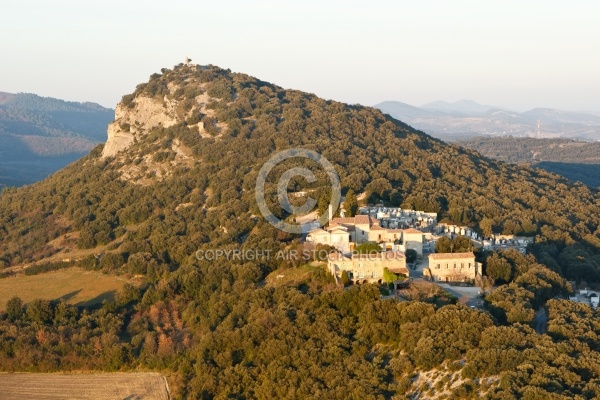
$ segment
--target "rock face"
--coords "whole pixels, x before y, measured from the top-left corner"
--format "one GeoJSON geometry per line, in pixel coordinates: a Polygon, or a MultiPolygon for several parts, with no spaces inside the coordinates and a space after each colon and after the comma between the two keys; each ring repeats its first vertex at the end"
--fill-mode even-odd
{"type": "Polygon", "coordinates": [[[103,158],[114,156],[127,148],[137,139],[149,132],[151,129],[159,126],[168,127],[175,125],[178,121],[174,110],[174,106],[166,97],[163,101],[153,98],[142,96],[135,98],[129,106],[119,103],[115,111],[115,121],[110,124],[107,131],[108,139],[105,145],[102,155],[103,158]]]}

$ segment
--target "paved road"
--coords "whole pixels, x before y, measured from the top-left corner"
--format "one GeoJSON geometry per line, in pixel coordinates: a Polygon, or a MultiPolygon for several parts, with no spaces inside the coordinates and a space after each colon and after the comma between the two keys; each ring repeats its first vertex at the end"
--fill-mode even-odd
{"type": "MultiPolygon", "coordinates": [[[[481,289],[478,287],[470,287],[454,286],[442,283],[433,282],[459,299],[459,302],[471,307],[483,308],[483,301],[480,297],[480,293],[481,289]]],[[[415,270],[411,269],[409,270],[410,276],[413,280],[424,280],[423,270],[429,267],[428,255],[425,255],[422,261],[417,266],[415,270]]]]}
{"type": "Polygon", "coordinates": [[[480,297],[481,288],[474,286],[463,287],[461,286],[454,286],[443,283],[438,283],[439,286],[458,298],[460,303],[466,304],[467,306],[481,308],[483,307],[483,301],[480,297]]]}

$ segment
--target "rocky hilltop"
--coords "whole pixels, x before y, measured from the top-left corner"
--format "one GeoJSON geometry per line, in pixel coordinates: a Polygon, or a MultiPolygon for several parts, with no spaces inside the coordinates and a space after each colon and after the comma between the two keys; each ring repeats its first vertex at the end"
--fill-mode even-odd
{"type": "MultiPolygon", "coordinates": [[[[588,187],[537,169],[496,162],[473,151],[439,141],[373,108],[323,100],[312,94],[283,88],[252,77],[213,66],[181,65],[154,75],[121,100],[108,144],[36,185],[4,191],[0,197],[0,277],[46,272],[74,266],[138,280],[94,309],[66,305],[70,295],[53,302],[11,300],[0,317],[0,368],[4,371],[161,370],[168,374],[173,398],[286,398],[319,399],[490,398],[598,398],[600,394],[600,330],[596,310],[555,298],[566,293],[569,280],[600,284],[600,195],[588,187]],[[480,258],[497,288],[485,297],[485,311],[458,304],[440,287],[413,287],[405,293],[416,301],[381,300],[382,287],[363,285],[341,290],[317,260],[225,257],[211,260],[197,256],[200,251],[239,250],[239,254],[276,254],[303,249],[299,236],[276,230],[261,215],[255,196],[256,183],[263,165],[275,154],[299,148],[311,149],[327,158],[339,175],[343,193],[351,189],[367,202],[437,212],[440,221],[498,233],[536,236],[527,256],[516,251],[480,258]],[[536,334],[536,310],[547,309],[547,334],[536,334]]],[[[271,169],[263,190],[272,213],[291,222],[295,218],[278,204],[278,180],[294,167],[314,169],[316,182],[290,179],[287,190],[297,196],[315,198],[322,213],[327,210],[329,178],[308,160],[291,158],[271,169]]]]}
{"type": "Polygon", "coordinates": [[[117,105],[115,112],[115,120],[108,127],[108,138],[103,150],[102,155],[104,158],[114,156],[118,153],[128,148],[135,140],[140,138],[152,129],[161,126],[167,128],[175,125],[178,121],[176,115],[173,114],[174,102],[170,101],[166,95],[163,101],[145,96],[139,96],[126,105],[121,103],[117,105]]]}
{"type": "Polygon", "coordinates": [[[215,131],[219,131],[225,126],[211,119],[215,116],[215,111],[206,105],[222,100],[205,93],[209,84],[202,81],[200,77],[194,76],[194,72],[208,71],[210,67],[203,67],[196,65],[179,66],[190,74],[185,79],[167,83],[161,82],[167,77],[152,76],[150,82],[151,88],[144,84],[139,86],[134,94],[125,96],[121,102],[116,106],[115,121],[108,127],[108,138],[102,154],[104,158],[113,156],[129,147],[134,141],[139,140],[153,129],[159,127],[168,128],[179,123],[185,123],[192,128],[198,129],[200,135],[210,135],[205,128],[203,119],[212,120],[208,122],[215,131]],[[160,92],[154,92],[153,83],[162,84],[160,92]],[[190,93],[190,88],[194,88],[194,93],[190,93]]]}

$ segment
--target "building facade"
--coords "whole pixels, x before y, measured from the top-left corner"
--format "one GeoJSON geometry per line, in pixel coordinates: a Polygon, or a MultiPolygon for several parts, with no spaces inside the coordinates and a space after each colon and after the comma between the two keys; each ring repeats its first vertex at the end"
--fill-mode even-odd
{"type": "Polygon", "coordinates": [[[367,215],[357,215],[356,217],[346,218],[333,218],[327,227],[315,229],[309,232],[306,241],[318,244],[325,244],[335,247],[338,251],[346,253],[352,251],[356,245],[369,242],[378,243],[384,250],[405,252],[408,249],[415,249],[419,255],[423,255],[423,233],[415,229],[390,229],[381,227],[377,220],[367,215]]]}
{"type": "Polygon", "coordinates": [[[469,252],[463,253],[434,253],[429,255],[429,272],[432,280],[439,282],[473,282],[481,274],[480,265],[476,262],[474,253],[469,252]]]}
{"type": "Polygon", "coordinates": [[[385,252],[364,254],[354,254],[347,256],[340,253],[334,253],[329,255],[328,262],[328,268],[330,273],[335,277],[338,282],[341,280],[341,276],[344,270],[352,284],[377,283],[384,283],[384,269],[386,268],[391,272],[408,277],[410,273],[406,267],[406,262],[405,255],[400,252],[389,251],[385,252]]]}

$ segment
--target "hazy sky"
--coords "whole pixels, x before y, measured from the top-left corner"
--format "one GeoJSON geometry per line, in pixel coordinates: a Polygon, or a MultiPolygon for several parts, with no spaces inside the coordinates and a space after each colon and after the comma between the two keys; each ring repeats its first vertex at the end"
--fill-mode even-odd
{"type": "Polygon", "coordinates": [[[314,93],[325,98],[370,105],[386,100],[396,100],[418,105],[431,101],[468,99],[522,110],[537,107],[600,111],[600,2],[580,0],[563,1],[463,0],[375,1],[201,1],[115,1],[19,0],[2,3],[0,31],[0,91],[26,92],[78,101],[90,100],[113,108],[123,94],[132,92],[137,84],[146,81],[150,74],[183,61],[187,54],[198,64],[213,64],[281,85],[314,93]]]}

